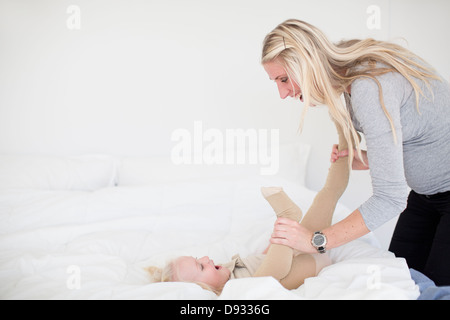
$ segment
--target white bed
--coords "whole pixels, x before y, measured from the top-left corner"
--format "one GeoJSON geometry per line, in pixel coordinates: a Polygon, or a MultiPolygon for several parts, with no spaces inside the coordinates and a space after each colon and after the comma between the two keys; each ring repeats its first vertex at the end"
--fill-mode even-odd
{"type": "MultiPolygon", "coordinates": [[[[150,283],[144,266],[162,266],[171,258],[181,255],[210,256],[216,263],[227,262],[236,252],[243,256],[261,252],[267,245],[275,218],[272,210],[260,194],[260,186],[281,185],[305,212],[316,195],[303,184],[304,168],[292,170],[294,179],[285,179],[282,175],[274,177],[262,177],[243,167],[240,172],[193,166],[187,171],[159,158],[116,158],[105,156],[91,156],[71,158],[0,156],[0,299],[295,299],[416,299],[419,295],[419,289],[411,278],[408,268],[404,260],[378,248],[376,239],[371,234],[330,252],[334,264],[322,270],[318,277],[307,279],[299,289],[288,291],[271,278],[250,278],[229,281],[220,297],[191,283],[150,283]]],[[[339,203],[335,215],[336,222],[351,211],[339,203]]]]}

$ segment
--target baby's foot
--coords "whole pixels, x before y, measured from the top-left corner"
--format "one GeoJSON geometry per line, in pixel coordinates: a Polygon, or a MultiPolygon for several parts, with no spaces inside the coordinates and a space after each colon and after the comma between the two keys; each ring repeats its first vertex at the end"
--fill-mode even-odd
{"type": "Polygon", "coordinates": [[[279,217],[283,217],[291,219],[296,221],[300,221],[302,217],[302,212],[300,208],[288,197],[281,187],[262,187],[261,191],[265,199],[267,200],[274,210],[278,218],[279,217]]]}

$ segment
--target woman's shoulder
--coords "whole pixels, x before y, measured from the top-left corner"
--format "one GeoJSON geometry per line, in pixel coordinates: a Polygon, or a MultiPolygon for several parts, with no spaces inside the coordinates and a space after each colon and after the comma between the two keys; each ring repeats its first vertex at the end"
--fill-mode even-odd
{"type": "MultiPolygon", "coordinates": [[[[368,75],[362,75],[352,82],[352,94],[358,92],[367,92],[367,90],[376,89],[378,92],[378,84],[380,84],[382,88],[386,87],[390,87],[394,86],[398,88],[409,88],[410,85],[406,78],[398,72],[394,70],[382,74],[368,75]]],[[[389,69],[388,67],[382,64],[377,64],[377,68],[380,72],[384,69],[389,69]]]]}

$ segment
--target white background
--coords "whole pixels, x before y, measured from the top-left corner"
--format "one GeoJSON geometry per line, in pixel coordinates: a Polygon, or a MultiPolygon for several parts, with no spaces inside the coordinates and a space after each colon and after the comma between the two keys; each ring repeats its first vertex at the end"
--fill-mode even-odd
{"type": "MultiPolygon", "coordinates": [[[[421,56],[437,69],[445,79],[450,79],[450,63],[448,56],[450,49],[450,2],[446,0],[322,0],[318,1],[294,0],[72,0],[0,0],[0,154],[80,155],[85,154],[108,154],[122,156],[168,155],[174,145],[170,135],[178,128],[193,130],[194,121],[202,121],[204,128],[231,129],[279,129],[281,142],[301,141],[312,145],[306,185],[315,191],[320,189],[327,174],[331,145],[336,142],[335,130],[329,119],[326,107],[310,108],[302,135],[296,133],[303,104],[292,100],[280,101],[274,82],[269,81],[260,63],[261,46],[264,36],[278,24],[289,18],[304,20],[322,29],[333,42],[344,39],[368,37],[400,43],[421,56]],[[379,28],[373,29],[373,11],[367,11],[373,4],[380,9],[379,28]],[[73,11],[66,11],[72,5],[79,9],[80,26],[73,28],[73,11]]],[[[353,172],[349,186],[341,201],[353,210],[371,195],[369,172],[353,172]]],[[[377,230],[383,246],[387,247],[395,220],[377,230]]]]}

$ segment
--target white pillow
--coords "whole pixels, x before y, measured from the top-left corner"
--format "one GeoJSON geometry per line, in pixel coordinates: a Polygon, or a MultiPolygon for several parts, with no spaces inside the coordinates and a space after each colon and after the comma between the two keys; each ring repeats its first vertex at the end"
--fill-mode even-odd
{"type": "Polygon", "coordinates": [[[291,143],[289,144],[282,144],[280,147],[280,160],[279,171],[277,175],[282,178],[288,179],[303,186],[305,186],[307,166],[311,148],[311,146],[307,144],[301,143],[291,143]]]}
{"type": "Polygon", "coordinates": [[[101,155],[89,155],[73,157],[41,156],[23,156],[5,155],[0,157],[0,188],[24,188],[54,190],[81,190],[90,191],[105,187],[114,186],[115,182],[117,162],[113,157],[101,155]]]}
{"type": "MultiPolygon", "coordinates": [[[[214,164],[210,165],[206,164],[175,164],[169,156],[150,156],[146,157],[125,157],[121,159],[118,171],[118,186],[133,185],[142,185],[152,183],[163,183],[184,180],[210,178],[214,179],[219,178],[233,178],[264,176],[263,171],[264,166],[257,164],[214,164]]],[[[279,151],[279,164],[274,175],[268,175],[268,177],[281,177],[295,182],[305,186],[306,171],[307,163],[310,152],[310,145],[301,143],[280,144],[279,151]]]]}

